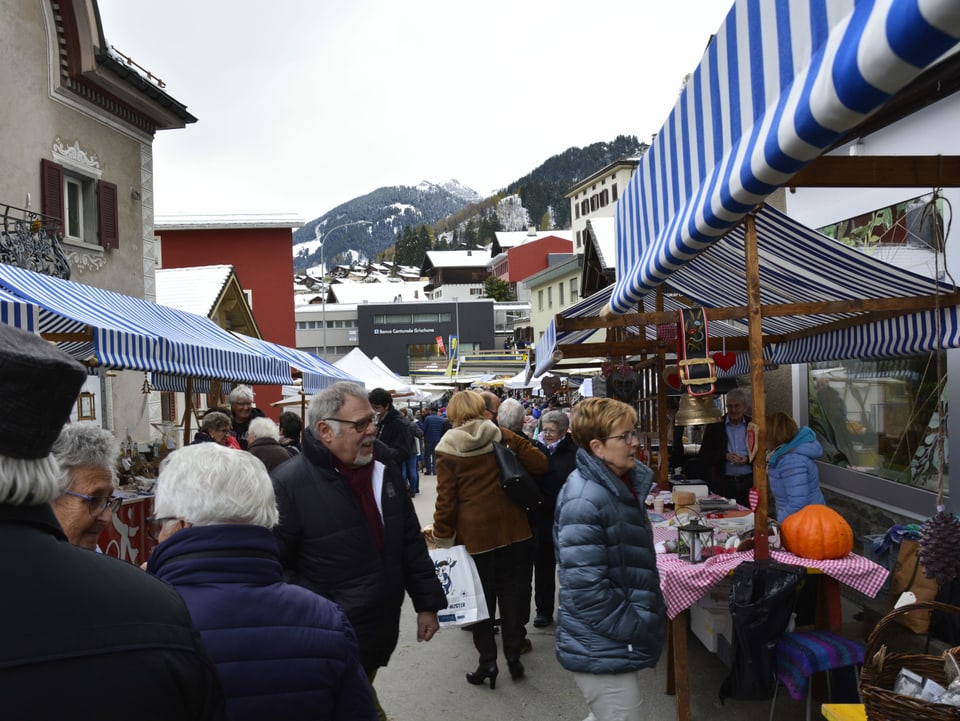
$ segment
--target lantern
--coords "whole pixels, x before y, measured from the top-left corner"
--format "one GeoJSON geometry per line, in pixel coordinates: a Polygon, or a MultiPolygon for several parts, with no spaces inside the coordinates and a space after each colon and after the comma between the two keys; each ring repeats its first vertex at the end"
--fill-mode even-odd
{"type": "Polygon", "coordinates": [[[704,561],[712,552],[714,541],[714,529],[702,523],[698,515],[696,518],[678,527],[678,536],[677,551],[679,559],[692,563],[698,563],[704,561]]]}

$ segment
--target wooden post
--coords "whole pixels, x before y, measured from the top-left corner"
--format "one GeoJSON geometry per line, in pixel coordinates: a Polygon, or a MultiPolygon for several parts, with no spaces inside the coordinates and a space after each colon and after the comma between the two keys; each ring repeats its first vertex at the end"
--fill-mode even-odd
{"type": "Polygon", "coordinates": [[[752,393],[752,418],[757,427],[757,448],[753,463],[754,485],[759,493],[758,506],[755,511],[754,556],[756,560],[765,560],[769,558],[767,527],[768,490],[765,456],[765,399],[762,312],[760,293],[758,244],[754,216],[750,214],[745,217],[745,258],[746,266],[750,369],[752,393]]]}
{"type": "MultiPolygon", "coordinates": [[[[665,360],[666,352],[664,345],[658,342],[656,360],[656,376],[657,398],[659,441],[658,466],[656,473],[657,482],[661,490],[666,489],[669,476],[670,453],[674,430],[668,416],[668,396],[667,385],[663,377],[666,364],[665,360]]],[[[663,291],[662,285],[657,287],[656,294],[655,307],[657,312],[663,312],[663,291]]],[[[640,327],[640,336],[645,338],[645,327],[640,327]]]]}
{"type": "Polygon", "coordinates": [[[193,386],[193,381],[192,377],[187,377],[186,381],[185,400],[185,404],[183,420],[183,446],[190,445],[192,404],[193,386]]]}

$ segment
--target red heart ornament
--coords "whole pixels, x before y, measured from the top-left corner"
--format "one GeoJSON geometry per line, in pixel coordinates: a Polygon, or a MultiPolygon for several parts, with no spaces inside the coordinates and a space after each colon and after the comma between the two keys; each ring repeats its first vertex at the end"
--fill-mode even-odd
{"type": "Polygon", "coordinates": [[[748,494],[748,498],[749,506],[752,511],[756,511],[756,510],[759,505],[759,493],[757,487],[750,487],[748,494]]]}
{"type": "Polygon", "coordinates": [[[675,390],[682,390],[682,385],[679,373],[678,366],[672,365],[664,368],[662,376],[664,381],[666,382],[669,387],[675,390]]]}
{"type": "Polygon", "coordinates": [[[711,356],[716,366],[722,370],[726,371],[733,367],[736,362],[736,354],[732,352],[728,352],[724,353],[715,353],[711,356]]]}

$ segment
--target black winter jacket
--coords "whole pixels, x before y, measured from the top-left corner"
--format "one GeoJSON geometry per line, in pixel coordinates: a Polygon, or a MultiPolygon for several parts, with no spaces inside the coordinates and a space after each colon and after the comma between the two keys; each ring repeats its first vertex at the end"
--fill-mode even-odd
{"type": "Polygon", "coordinates": [[[348,483],[334,467],[331,454],[311,433],[304,433],[302,454],[277,467],[272,473],[281,520],[276,530],[281,559],[289,581],[312,590],[341,605],[357,634],[363,667],[369,672],[387,664],[398,639],[400,614],[405,590],[410,595],[416,612],[446,609],[446,598],[426,548],[417,516],[398,468],[392,463],[385,464],[380,497],[384,529],[384,551],[379,549],[356,496],[348,483]]]}
{"type": "Polygon", "coordinates": [[[213,663],[203,646],[182,599],[173,588],[131,564],[69,544],[49,506],[0,506],[0,569],[4,590],[0,597],[0,691],[5,719],[66,719],[79,715],[116,720],[134,715],[140,721],[179,719],[214,720],[227,719],[225,698],[213,663]],[[150,689],[145,697],[144,682],[150,689]]]}
{"type": "Polygon", "coordinates": [[[391,460],[396,463],[401,464],[411,456],[411,444],[413,432],[409,425],[402,417],[397,409],[391,405],[385,416],[379,423],[377,438],[389,447],[391,460]]]}

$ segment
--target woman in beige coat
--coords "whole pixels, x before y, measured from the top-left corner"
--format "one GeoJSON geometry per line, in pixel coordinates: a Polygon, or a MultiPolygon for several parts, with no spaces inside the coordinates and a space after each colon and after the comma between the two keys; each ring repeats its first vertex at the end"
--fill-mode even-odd
{"type": "Polygon", "coordinates": [[[479,654],[479,665],[476,671],[465,675],[469,683],[480,686],[489,677],[491,689],[495,688],[497,674],[497,647],[493,624],[494,610],[499,606],[504,655],[512,678],[516,681],[525,674],[519,659],[524,620],[529,610],[529,565],[532,560],[533,538],[526,514],[505,495],[500,486],[500,475],[491,444],[501,440],[516,453],[529,472],[536,474],[546,472],[548,459],[528,441],[484,418],[485,402],[477,392],[465,391],[453,395],[447,407],[447,416],[452,425],[437,446],[437,497],[433,527],[434,539],[441,548],[463,543],[476,563],[491,618],[471,626],[475,646],[479,654]]]}

